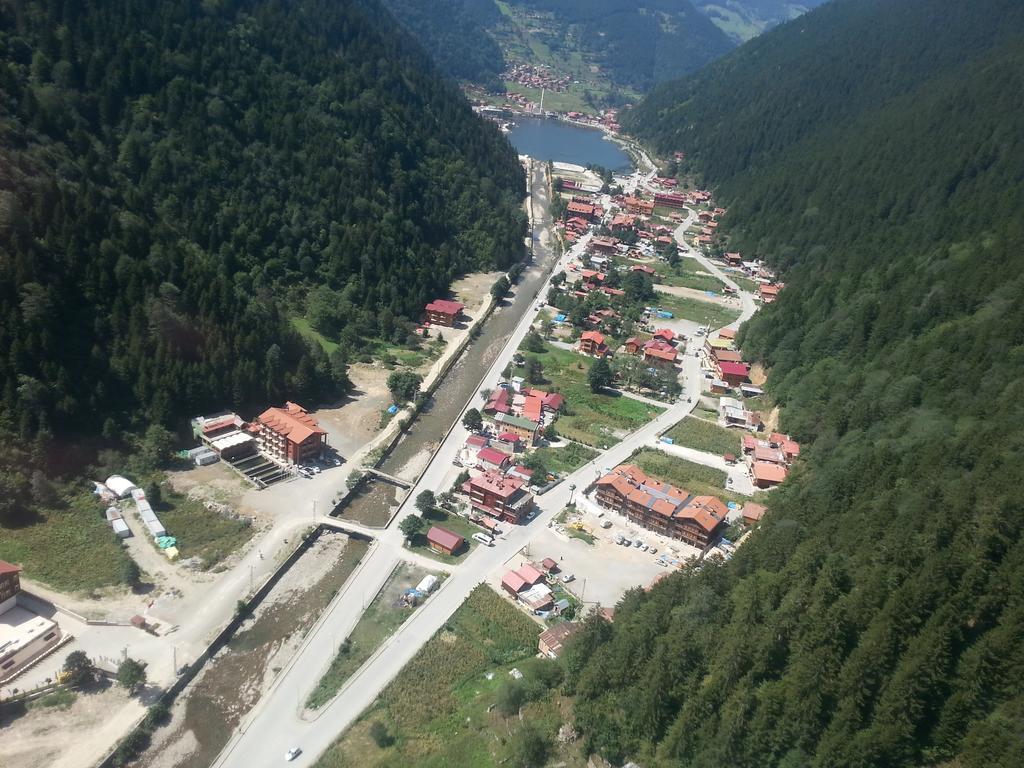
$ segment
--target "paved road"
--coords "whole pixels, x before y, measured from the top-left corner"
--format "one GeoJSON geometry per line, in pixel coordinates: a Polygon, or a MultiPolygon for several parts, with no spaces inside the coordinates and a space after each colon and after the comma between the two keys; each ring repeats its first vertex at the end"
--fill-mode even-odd
{"type": "MultiPolygon", "coordinates": [[[[648,445],[692,410],[700,396],[701,374],[698,358],[690,354],[682,360],[683,395],[676,404],[572,474],[550,492],[537,499],[538,515],[530,524],[510,528],[492,548],[476,547],[443,583],[439,590],[402,625],[349,681],[331,703],[315,713],[303,713],[301,705],[335,655],[339,642],[350,633],[364,608],[405,553],[398,524],[406,515],[417,513],[411,500],[423,489],[438,491],[468,433],[458,420],[440,446],[388,529],[382,532],[361,566],[330,606],[273,685],[216,760],[213,765],[246,767],[266,764],[296,745],[304,752],[292,765],[311,765],[368,706],[480,583],[528,544],[568,502],[574,488],[581,491],[607,469],[625,461],[634,450],[648,445]]],[[[483,380],[496,382],[536,318],[536,309],[527,311],[483,380]]],[[[561,267],[584,250],[590,236],[581,239],[562,259],[561,267]]],[[[756,308],[749,296],[741,293],[745,313],[734,325],[749,316],[756,308]]],[[[546,201],[535,224],[542,229],[550,225],[546,201]]],[[[707,269],[735,287],[717,267],[696,254],[707,269]]],[[[550,283],[550,276],[537,295],[544,298],[550,283]]],[[[483,399],[476,395],[466,408],[478,406],[483,399]]],[[[675,234],[680,241],[688,223],[684,223],[675,234]]],[[[691,210],[688,222],[696,215],[691,210]]]]}

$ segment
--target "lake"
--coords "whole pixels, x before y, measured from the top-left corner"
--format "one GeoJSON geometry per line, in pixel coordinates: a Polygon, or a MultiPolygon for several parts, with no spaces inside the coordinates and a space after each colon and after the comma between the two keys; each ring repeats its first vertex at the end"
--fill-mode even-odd
{"type": "Polygon", "coordinates": [[[577,126],[553,119],[515,117],[515,126],[508,135],[511,142],[519,153],[528,155],[536,159],[571,163],[581,165],[599,165],[614,171],[630,171],[634,168],[630,157],[616,143],[604,139],[604,132],[598,129],[577,126]]]}

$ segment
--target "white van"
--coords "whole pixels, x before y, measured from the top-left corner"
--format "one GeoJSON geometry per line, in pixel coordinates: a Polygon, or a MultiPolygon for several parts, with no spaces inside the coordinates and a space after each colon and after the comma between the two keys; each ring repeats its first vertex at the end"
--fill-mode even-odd
{"type": "Polygon", "coordinates": [[[493,538],[483,533],[477,532],[472,535],[472,538],[476,541],[488,547],[493,546],[493,538]]]}

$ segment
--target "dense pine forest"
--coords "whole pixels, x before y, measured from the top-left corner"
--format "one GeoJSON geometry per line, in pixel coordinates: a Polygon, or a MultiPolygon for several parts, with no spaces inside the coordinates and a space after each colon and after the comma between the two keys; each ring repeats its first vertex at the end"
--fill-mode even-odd
{"type": "Polygon", "coordinates": [[[383,0],[384,5],[388,8],[413,37],[419,41],[429,56],[443,73],[452,78],[481,84],[494,91],[503,91],[504,87],[499,76],[505,68],[504,56],[499,46],[487,29],[501,20],[502,16],[493,0],[383,0]]]}
{"type": "Polygon", "coordinates": [[[588,746],[615,761],[634,758],[644,766],[948,766],[1008,768],[1024,764],[1024,551],[1021,540],[1024,437],[1024,89],[1024,6],[1011,0],[838,0],[759,38],[692,78],[661,88],[627,118],[630,129],[663,151],[685,150],[689,171],[715,188],[726,206],[729,247],[780,266],[787,286],[740,334],[745,352],[770,366],[769,390],[782,406],[782,426],[810,445],[803,468],[772,496],[764,523],[729,563],[665,580],[649,593],[629,593],[610,624],[592,618],[567,658],[567,685],[588,746]]]}
{"type": "MultiPolygon", "coordinates": [[[[395,318],[416,318],[424,304],[463,271],[507,266],[522,253],[524,180],[514,152],[495,127],[477,119],[455,89],[442,81],[421,50],[373,0],[165,0],[161,2],[55,0],[0,4],[0,350],[0,431],[22,435],[114,435],[206,409],[294,398],[307,401],[339,394],[347,387],[346,358],[365,339],[394,332],[395,318]],[[306,311],[306,292],[316,285],[322,323],[345,342],[331,359],[292,330],[291,319],[306,311]]],[[[23,491],[25,477],[15,474],[3,482],[23,491]]]]}

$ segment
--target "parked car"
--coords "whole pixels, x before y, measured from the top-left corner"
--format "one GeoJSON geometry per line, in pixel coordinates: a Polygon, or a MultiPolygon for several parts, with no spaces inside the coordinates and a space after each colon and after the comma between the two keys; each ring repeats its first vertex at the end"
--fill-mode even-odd
{"type": "Polygon", "coordinates": [[[570,573],[564,573],[561,577],[561,582],[567,584],[575,580],[574,574],[570,573]]]}
{"type": "Polygon", "coordinates": [[[293,747],[286,752],[285,756],[285,760],[289,762],[294,760],[303,753],[300,747],[293,747]]]}
{"type": "Polygon", "coordinates": [[[638,538],[633,543],[634,547],[639,548],[644,545],[642,540],[638,538]]]}
{"type": "Polygon", "coordinates": [[[658,550],[657,547],[652,547],[649,549],[649,553],[652,554],[656,554],[658,550]]]}
{"type": "Polygon", "coordinates": [[[612,525],[611,521],[609,520],[606,520],[602,521],[601,526],[603,529],[607,529],[611,527],[612,525]]]}
{"type": "Polygon", "coordinates": [[[489,547],[494,545],[493,538],[481,532],[477,532],[472,534],[472,538],[479,543],[489,547]]]}

